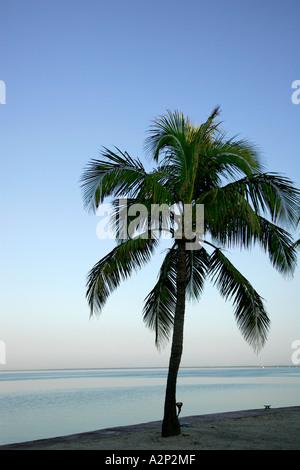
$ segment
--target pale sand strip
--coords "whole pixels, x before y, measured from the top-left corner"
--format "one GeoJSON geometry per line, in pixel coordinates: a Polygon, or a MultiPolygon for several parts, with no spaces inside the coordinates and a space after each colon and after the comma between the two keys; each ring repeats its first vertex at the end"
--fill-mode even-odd
{"type": "Polygon", "coordinates": [[[135,450],[261,450],[300,450],[300,406],[266,410],[262,409],[221,413],[184,417],[180,419],[182,427],[182,435],[163,439],[160,435],[161,421],[104,429],[96,431],[53,438],[8,445],[0,446],[0,450],[135,450]]]}

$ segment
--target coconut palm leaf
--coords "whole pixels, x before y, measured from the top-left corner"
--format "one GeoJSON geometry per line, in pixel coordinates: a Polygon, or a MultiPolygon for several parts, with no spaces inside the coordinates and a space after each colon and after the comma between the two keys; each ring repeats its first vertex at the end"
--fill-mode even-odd
{"type": "Polygon", "coordinates": [[[200,145],[204,146],[206,140],[210,140],[218,125],[213,122],[219,111],[218,106],[212,113],[206,122],[198,128],[192,127],[190,120],[177,111],[174,112],[168,111],[166,115],[155,120],[149,131],[150,135],[145,142],[145,148],[150,154],[154,161],[158,162],[160,155],[164,165],[170,165],[176,170],[177,178],[177,194],[182,198],[188,198],[187,203],[191,200],[195,180],[197,172],[197,164],[200,145]]]}
{"type": "Polygon", "coordinates": [[[257,173],[229,184],[230,189],[235,189],[247,199],[252,205],[256,213],[270,214],[272,222],[276,223],[280,222],[295,227],[299,218],[300,206],[300,191],[296,188],[291,180],[275,173],[257,173]]]}
{"type": "MultiPolygon", "coordinates": [[[[149,328],[155,331],[155,340],[156,346],[160,349],[164,346],[169,339],[172,330],[176,303],[176,278],[177,256],[177,248],[175,243],[165,257],[161,267],[157,283],[145,299],[145,305],[143,311],[143,317],[144,321],[149,328]]],[[[209,264],[210,258],[207,252],[203,249],[186,252],[186,284],[187,298],[190,300],[198,300],[202,292],[209,264]]]]}
{"type": "Polygon", "coordinates": [[[262,299],[254,289],[247,279],[236,269],[220,249],[216,249],[211,255],[209,273],[214,283],[218,288],[222,296],[226,299],[233,299],[233,304],[235,308],[234,313],[238,326],[246,341],[252,346],[255,351],[259,351],[264,344],[266,340],[270,324],[270,320],[264,307],[262,299]]]}
{"type": "Polygon", "coordinates": [[[258,242],[268,254],[273,266],[281,273],[287,275],[293,274],[297,264],[297,253],[290,233],[274,224],[262,217],[259,217],[259,221],[261,230],[255,238],[254,236],[254,242],[258,242]]]}
{"type": "Polygon", "coordinates": [[[258,216],[252,207],[246,199],[230,185],[219,188],[215,188],[202,196],[197,202],[204,204],[205,210],[205,225],[206,229],[211,235],[213,240],[227,246],[234,246],[238,245],[249,248],[252,244],[254,236],[259,233],[260,229],[258,216]]]}
{"type": "Polygon", "coordinates": [[[207,274],[210,261],[210,257],[206,250],[203,247],[198,250],[186,250],[186,289],[187,299],[195,301],[199,300],[203,290],[204,284],[207,274]]]}
{"type": "Polygon", "coordinates": [[[143,319],[147,327],[155,331],[155,343],[159,350],[169,340],[173,325],[174,315],[176,303],[176,261],[177,259],[176,246],[174,245],[168,252],[163,261],[160,271],[157,283],[145,299],[143,313],[143,319]]]}
{"type": "Polygon", "coordinates": [[[127,152],[123,153],[118,148],[116,153],[106,149],[102,153],[103,160],[92,159],[83,174],[82,179],[83,199],[86,208],[90,210],[95,211],[99,204],[107,197],[112,195],[115,197],[126,195],[131,198],[138,192],[143,185],[146,173],[142,163],[137,159],[135,160],[130,157],[127,152]]]}
{"type": "Polygon", "coordinates": [[[87,299],[90,307],[91,315],[101,312],[110,294],[117,288],[121,281],[129,277],[134,272],[150,261],[152,254],[159,241],[151,238],[146,239],[139,237],[134,239],[129,239],[118,245],[108,254],[104,257],[92,268],[88,274],[87,285],[87,299]]]}
{"type": "Polygon", "coordinates": [[[167,111],[166,115],[160,117],[154,121],[148,132],[149,136],[145,142],[145,149],[154,161],[158,162],[159,156],[163,151],[166,153],[164,163],[170,163],[170,159],[173,165],[180,161],[180,159],[184,159],[184,152],[187,147],[186,133],[186,129],[190,122],[184,118],[183,113],[167,111]],[[168,151],[172,148],[172,152],[168,151]]]}
{"type": "Polygon", "coordinates": [[[254,175],[229,184],[220,188],[214,188],[203,195],[197,202],[205,203],[205,219],[206,227],[210,232],[214,240],[226,245],[239,245],[245,247],[250,247],[258,241],[268,253],[275,267],[283,273],[293,269],[297,260],[291,237],[289,233],[260,215],[262,205],[265,212],[270,213],[272,220],[277,210],[276,218],[295,225],[297,220],[300,206],[299,197],[299,192],[288,179],[284,179],[276,175],[267,175],[266,182],[262,184],[262,176],[254,175]]]}
{"type": "Polygon", "coordinates": [[[210,166],[215,172],[216,170],[223,176],[232,178],[240,174],[250,175],[258,171],[262,171],[263,167],[260,156],[259,150],[255,144],[246,139],[238,139],[232,138],[228,139],[225,132],[220,131],[218,135],[214,140],[211,145],[207,147],[206,156],[210,166]]]}

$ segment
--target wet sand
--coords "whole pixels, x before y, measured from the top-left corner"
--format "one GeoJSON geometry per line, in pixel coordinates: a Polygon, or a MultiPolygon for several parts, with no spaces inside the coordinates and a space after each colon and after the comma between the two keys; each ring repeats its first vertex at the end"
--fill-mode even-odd
{"type": "Polygon", "coordinates": [[[116,451],[129,450],[190,450],[194,451],[205,450],[300,450],[300,406],[293,407],[270,409],[249,410],[184,417],[180,417],[182,434],[175,437],[161,438],[161,421],[152,422],[129,426],[116,427],[85,433],[27,442],[0,446],[0,450],[112,450],[116,451]]]}

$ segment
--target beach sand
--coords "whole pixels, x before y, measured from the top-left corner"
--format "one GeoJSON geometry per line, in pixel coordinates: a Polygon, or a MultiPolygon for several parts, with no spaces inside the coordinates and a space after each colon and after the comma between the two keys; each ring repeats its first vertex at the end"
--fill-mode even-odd
{"type": "Polygon", "coordinates": [[[0,450],[140,450],[191,450],[195,451],[204,450],[300,450],[300,406],[295,407],[280,408],[265,410],[249,410],[184,417],[180,417],[182,434],[176,437],[162,438],[160,434],[161,422],[142,423],[142,424],[104,429],[97,431],[15,444],[0,446],[0,450]]]}

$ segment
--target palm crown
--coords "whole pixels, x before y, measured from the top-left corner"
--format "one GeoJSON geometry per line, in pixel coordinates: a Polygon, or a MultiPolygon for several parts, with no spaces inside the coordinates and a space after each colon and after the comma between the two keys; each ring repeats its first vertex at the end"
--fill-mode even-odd
{"type": "MultiPolygon", "coordinates": [[[[149,217],[139,221],[140,230],[137,236],[120,239],[121,222],[120,213],[120,197],[126,197],[127,209],[140,202],[149,209],[155,204],[176,205],[181,208],[181,216],[184,217],[184,204],[192,207],[192,222],[195,230],[195,208],[201,204],[205,207],[204,234],[200,248],[185,250],[185,293],[188,298],[199,299],[205,278],[210,277],[216,285],[224,298],[233,300],[235,317],[244,337],[257,350],[265,343],[270,322],[261,298],[249,282],[232,264],[222,251],[223,247],[240,245],[247,248],[258,242],[268,254],[273,265],[282,273],[291,273],[296,263],[296,255],[291,236],[279,223],[294,227],[299,216],[299,193],[290,180],[277,174],[264,172],[258,151],[249,141],[228,139],[215,121],[220,110],[216,108],[205,123],[195,127],[179,112],[169,113],[154,121],[145,144],[145,149],[157,165],[153,171],[147,172],[140,160],[131,158],[126,152],[103,150],[101,160],[92,160],[82,177],[84,200],[87,208],[94,210],[108,197],[113,197],[117,244],[113,250],[93,267],[88,276],[87,295],[92,314],[101,311],[110,293],[135,270],[149,261],[159,241],[159,236],[166,227],[162,223],[155,227],[156,233],[154,237],[153,223],[149,217]]],[[[174,227],[176,216],[168,227],[174,242],[163,260],[157,283],[146,298],[143,314],[144,322],[155,331],[156,343],[159,347],[168,339],[172,330],[177,299],[176,280],[178,268],[178,250],[186,239],[177,240],[174,227]]],[[[133,218],[127,217],[127,224],[133,218]]]]}

